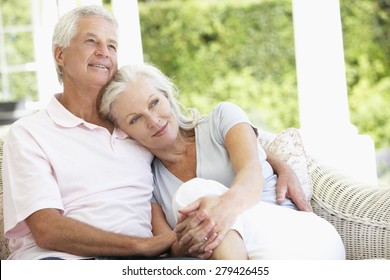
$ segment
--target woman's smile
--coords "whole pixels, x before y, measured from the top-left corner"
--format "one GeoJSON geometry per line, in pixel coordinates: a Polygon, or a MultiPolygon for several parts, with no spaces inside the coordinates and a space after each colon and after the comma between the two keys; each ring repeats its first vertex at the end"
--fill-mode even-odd
{"type": "Polygon", "coordinates": [[[151,136],[154,137],[159,137],[164,135],[165,133],[166,135],[166,131],[168,126],[168,122],[166,122],[166,124],[159,129],[156,133],[151,136]]]}

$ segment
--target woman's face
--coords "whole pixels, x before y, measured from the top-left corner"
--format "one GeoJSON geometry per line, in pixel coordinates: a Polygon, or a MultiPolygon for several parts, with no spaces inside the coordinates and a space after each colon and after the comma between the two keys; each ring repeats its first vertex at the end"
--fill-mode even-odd
{"type": "Polygon", "coordinates": [[[164,149],[175,142],[179,134],[179,127],[168,100],[164,93],[154,88],[146,77],[142,77],[134,83],[130,84],[126,89],[112,105],[112,113],[117,122],[118,127],[129,135],[133,139],[137,141],[151,151],[164,149]]]}

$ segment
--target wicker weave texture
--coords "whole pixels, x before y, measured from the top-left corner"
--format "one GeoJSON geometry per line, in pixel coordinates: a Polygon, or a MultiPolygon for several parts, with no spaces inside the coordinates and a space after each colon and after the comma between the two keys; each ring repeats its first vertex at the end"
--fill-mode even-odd
{"type": "Polygon", "coordinates": [[[3,194],[2,173],[2,162],[3,152],[2,145],[3,147],[3,142],[0,138],[0,205],[1,203],[0,212],[0,246],[1,252],[0,259],[4,260],[8,257],[9,253],[8,246],[8,241],[5,239],[4,234],[4,227],[3,206],[3,194]]]}
{"type": "MultiPolygon", "coordinates": [[[[313,196],[311,202],[314,212],[331,223],[339,233],[344,243],[347,259],[353,260],[366,259],[390,259],[390,186],[386,187],[380,187],[363,184],[341,174],[330,167],[321,166],[314,160],[308,156],[308,170],[310,175],[313,188],[313,196]]],[[[277,135],[267,132],[262,132],[259,137],[259,142],[266,149],[277,135]]]]}
{"type": "Polygon", "coordinates": [[[334,169],[322,166],[318,166],[314,161],[310,161],[309,168],[314,188],[312,201],[313,211],[333,224],[341,236],[345,246],[348,259],[390,259],[390,188],[385,188],[367,185],[359,183],[338,173],[334,169]]]}

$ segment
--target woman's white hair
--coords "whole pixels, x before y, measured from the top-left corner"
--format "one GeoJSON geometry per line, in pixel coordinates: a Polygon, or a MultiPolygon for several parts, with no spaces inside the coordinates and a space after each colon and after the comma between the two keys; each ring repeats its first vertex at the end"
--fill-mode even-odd
{"type": "Polygon", "coordinates": [[[150,64],[139,64],[135,65],[125,65],[119,69],[109,84],[103,89],[100,100],[99,110],[102,117],[110,121],[115,125],[118,125],[113,115],[112,106],[118,98],[125,90],[131,84],[142,78],[147,78],[153,87],[161,92],[166,96],[181,129],[187,131],[192,130],[197,124],[200,118],[200,114],[198,110],[194,109],[188,109],[183,106],[177,101],[176,96],[178,92],[177,88],[171,80],[157,68],[150,64]]]}
{"type": "MultiPolygon", "coordinates": [[[[108,22],[114,25],[117,30],[118,24],[114,16],[106,9],[102,6],[94,5],[88,6],[81,6],[72,10],[60,17],[54,29],[52,40],[52,51],[54,56],[56,47],[61,47],[65,48],[69,46],[72,40],[77,33],[78,23],[80,20],[86,17],[93,16],[100,17],[104,19],[108,22]]],[[[63,80],[63,74],[60,66],[56,63],[55,65],[59,82],[62,84],[63,80]]]]}

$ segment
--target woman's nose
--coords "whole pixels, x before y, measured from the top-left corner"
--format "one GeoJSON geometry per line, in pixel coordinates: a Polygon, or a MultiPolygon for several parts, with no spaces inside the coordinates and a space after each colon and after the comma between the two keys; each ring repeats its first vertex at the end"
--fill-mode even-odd
{"type": "Polygon", "coordinates": [[[148,119],[148,127],[151,128],[152,128],[158,125],[160,121],[159,117],[155,115],[150,115],[148,119]]]}

